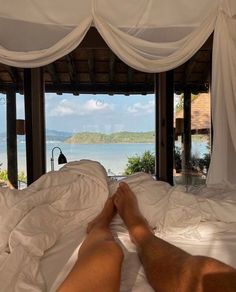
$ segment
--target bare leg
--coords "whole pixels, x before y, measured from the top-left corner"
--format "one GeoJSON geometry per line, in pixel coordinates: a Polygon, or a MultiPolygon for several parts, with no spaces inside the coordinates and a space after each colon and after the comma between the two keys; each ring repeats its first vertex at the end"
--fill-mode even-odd
{"type": "Polygon", "coordinates": [[[236,270],[231,267],[211,258],[200,256],[193,256],[178,248],[153,235],[146,221],[140,212],[137,200],[135,196],[126,183],[121,183],[115,195],[114,202],[117,208],[119,214],[122,218],[128,229],[132,241],[136,244],[138,253],[145,270],[147,278],[150,284],[156,291],[160,292],[164,291],[171,292],[187,292],[191,291],[195,292],[206,291],[204,292],[236,291],[236,270]]]}
{"type": "Polygon", "coordinates": [[[74,267],[58,290],[60,292],[90,292],[88,291],[114,292],[119,291],[120,283],[121,267],[123,259],[123,252],[119,245],[115,242],[110,230],[109,229],[109,225],[116,211],[112,198],[109,198],[106,203],[102,212],[89,224],[87,229],[88,235],[81,247],[78,254],[78,259],[74,267]]]}

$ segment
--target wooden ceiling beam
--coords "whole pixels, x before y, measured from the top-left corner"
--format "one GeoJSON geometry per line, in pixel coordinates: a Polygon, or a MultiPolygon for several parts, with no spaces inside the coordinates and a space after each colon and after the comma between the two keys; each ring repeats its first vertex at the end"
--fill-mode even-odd
{"type": "MultiPolygon", "coordinates": [[[[45,92],[52,93],[56,93],[60,92],[65,93],[71,93],[76,95],[81,94],[107,94],[111,95],[118,94],[130,94],[128,95],[136,94],[140,94],[144,95],[153,93],[153,85],[149,83],[145,85],[139,83],[135,83],[131,86],[125,85],[126,86],[116,84],[112,86],[107,84],[92,84],[94,85],[86,84],[73,84],[75,85],[67,84],[60,84],[57,88],[52,84],[45,84],[45,92]],[[74,93],[77,92],[77,94],[74,93]]],[[[187,87],[191,88],[193,94],[204,93],[209,93],[209,83],[201,84],[197,84],[189,83],[187,87]]],[[[23,86],[21,85],[19,86],[2,84],[0,86],[0,93],[5,94],[10,89],[14,89],[18,93],[23,93],[23,86]]],[[[184,84],[176,83],[174,89],[176,94],[182,94],[186,85],[184,84]]]]}
{"type": "MultiPolygon", "coordinates": [[[[67,93],[80,92],[80,94],[142,94],[143,92],[147,94],[155,92],[154,91],[154,89],[153,84],[145,84],[135,83],[131,85],[123,84],[114,84],[112,85],[100,83],[88,84],[83,84],[79,83],[81,84],[62,84],[58,87],[61,92],[67,93]]],[[[47,84],[49,85],[46,84],[45,88],[46,92],[54,92],[55,88],[53,88],[53,85],[47,84]]]]}
{"type": "MultiPolygon", "coordinates": [[[[86,94],[123,94],[127,93],[132,94],[150,94],[154,92],[154,84],[150,83],[145,84],[143,83],[133,83],[132,85],[106,84],[96,83],[92,84],[80,84],[82,83],[74,84],[68,84],[62,83],[55,87],[54,84],[45,84],[45,92],[55,93],[57,91],[65,93],[74,93],[75,91],[86,94]]],[[[193,93],[207,93],[208,89],[207,84],[203,84],[189,83],[188,85],[191,89],[193,93]]],[[[17,92],[21,92],[23,89],[23,85],[16,86],[16,85],[0,83],[0,92],[4,94],[6,93],[8,89],[13,89],[17,92]]],[[[181,93],[184,91],[185,85],[184,83],[175,83],[175,93],[181,93]]]]}

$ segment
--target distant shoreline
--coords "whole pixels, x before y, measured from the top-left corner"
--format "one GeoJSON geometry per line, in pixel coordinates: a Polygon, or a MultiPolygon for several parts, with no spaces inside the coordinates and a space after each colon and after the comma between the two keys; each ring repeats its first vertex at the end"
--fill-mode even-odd
{"type": "MultiPolygon", "coordinates": [[[[139,132],[130,132],[126,131],[120,132],[115,132],[107,134],[100,132],[81,132],[73,134],[69,132],[65,132],[52,130],[46,130],[46,144],[62,143],[69,144],[89,144],[87,145],[96,144],[140,144],[138,143],[146,144],[150,144],[155,143],[155,131],[139,132]]],[[[192,141],[200,141],[204,142],[208,141],[207,136],[203,135],[192,135],[192,141]]],[[[6,133],[0,133],[0,143],[6,143],[6,133]]],[[[25,136],[17,136],[18,143],[25,144],[25,136]]]]}
{"type": "Polygon", "coordinates": [[[64,141],[64,143],[73,144],[123,144],[144,143],[154,143],[155,141],[155,135],[154,131],[144,132],[129,132],[123,131],[125,132],[117,132],[109,134],[106,134],[98,132],[83,132],[77,133],[72,136],[64,141]]]}

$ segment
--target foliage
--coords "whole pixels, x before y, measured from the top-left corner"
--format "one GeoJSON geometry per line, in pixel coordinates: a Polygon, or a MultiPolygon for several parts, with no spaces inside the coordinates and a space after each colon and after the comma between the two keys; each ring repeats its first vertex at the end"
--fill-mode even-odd
{"type": "MultiPolygon", "coordinates": [[[[192,155],[189,163],[189,167],[190,167],[192,171],[197,171],[195,172],[202,171],[200,172],[206,171],[207,174],[209,167],[211,158],[211,154],[209,153],[205,153],[202,158],[200,158],[196,155],[192,155]]],[[[175,147],[175,166],[176,172],[180,172],[182,167],[182,162],[181,151],[179,147],[175,147]]]]}
{"type": "Polygon", "coordinates": [[[8,175],[6,170],[0,170],[0,180],[3,181],[7,181],[8,179],[8,175]]]}
{"type": "Polygon", "coordinates": [[[178,99],[179,99],[175,106],[175,111],[176,113],[182,111],[183,109],[184,96],[182,93],[179,97],[178,95],[178,99]]]}
{"type": "Polygon", "coordinates": [[[175,145],[174,152],[174,167],[176,170],[176,172],[180,172],[182,167],[182,163],[181,148],[176,146],[175,145]]]}
{"type": "Polygon", "coordinates": [[[103,144],[114,143],[154,143],[154,136],[155,138],[154,132],[150,131],[151,132],[120,132],[109,134],[90,132],[77,133],[65,141],[65,143],[78,144],[100,144],[105,143],[103,144]]]}
{"type": "Polygon", "coordinates": [[[128,162],[126,166],[125,173],[125,175],[129,175],[134,173],[142,171],[147,173],[154,174],[155,172],[155,155],[149,151],[145,151],[142,156],[137,155],[130,157],[128,157],[128,162]]]}
{"type": "MultiPolygon", "coordinates": [[[[8,174],[7,170],[0,170],[0,180],[3,181],[8,181],[8,174]]],[[[24,172],[22,171],[21,170],[18,174],[18,180],[21,181],[26,182],[27,180],[27,178],[24,172]]]]}
{"type": "Polygon", "coordinates": [[[197,167],[194,167],[198,170],[203,171],[205,169],[207,174],[209,168],[211,156],[210,153],[205,153],[203,157],[204,158],[195,158],[195,161],[193,158],[193,163],[196,165],[193,165],[197,167]]]}
{"type": "MultiPolygon", "coordinates": [[[[145,151],[142,155],[136,155],[129,157],[128,158],[128,162],[126,166],[125,173],[123,174],[128,175],[142,171],[147,173],[154,174],[155,172],[155,155],[149,151],[145,151]]],[[[210,153],[205,153],[202,159],[194,155],[191,157],[190,164],[192,171],[199,171],[203,172],[204,170],[207,172],[209,168],[210,161],[211,155],[210,157],[210,153]]],[[[179,147],[175,147],[174,152],[174,163],[175,163],[174,167],[176,170],[176,172],[180,172],[182,168],[182,159],[181,148],[179,147]]]]}
{"type": "Polygon", "coordinates": [[[18,180],[26,183],[27,181],[27,177],[24,172],[25,171],[22,171],[18,172],[18,180]]]}

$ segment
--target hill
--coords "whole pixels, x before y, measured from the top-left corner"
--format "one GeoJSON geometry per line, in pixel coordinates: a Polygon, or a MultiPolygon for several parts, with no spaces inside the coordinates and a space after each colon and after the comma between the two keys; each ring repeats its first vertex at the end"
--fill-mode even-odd
{"type": "Polygon", "coordinates": [[[74,144],[100,144],[119,143],[154,143],[154,132],[120,132],[109,134],[100,133],[94,132],[81,132],[83,133],[78,133],[69,138],[64,141],[65,143],[74,144]]]}
{"type": "MultiPolygon", "coordinates": [[[[46,141],[50,141],[52,142],[56,141],[60,141],[62,142],[72,136],[72,133],[68,132],[59,131],[55,130],[52,130],[46,129],[46,141]]],[[[0,143],[6,142],[6,134],[7,133],[4,132],[0,133],[0,143]]],[[[18,142],[25,141],[25,136],[23,135],[18,135],[17,138],[18,142]]]]}

